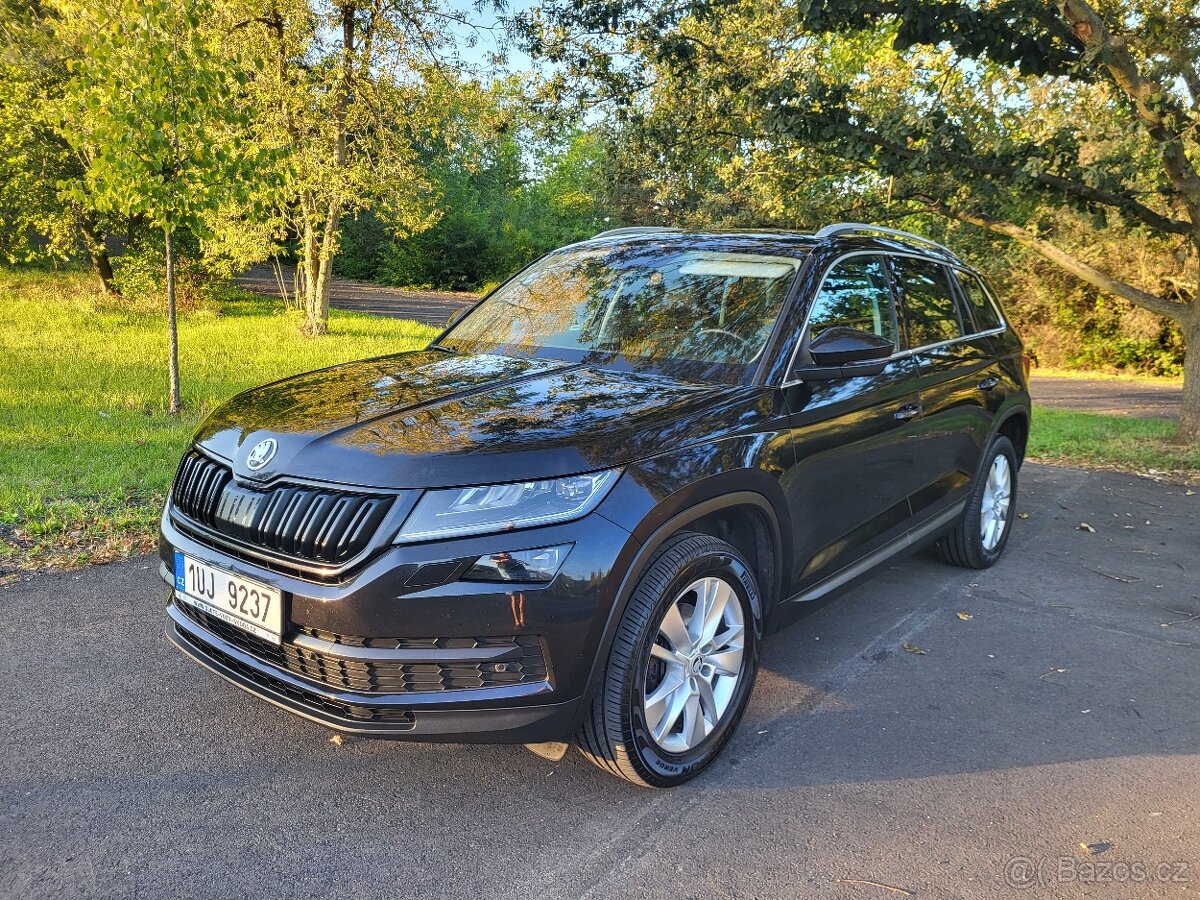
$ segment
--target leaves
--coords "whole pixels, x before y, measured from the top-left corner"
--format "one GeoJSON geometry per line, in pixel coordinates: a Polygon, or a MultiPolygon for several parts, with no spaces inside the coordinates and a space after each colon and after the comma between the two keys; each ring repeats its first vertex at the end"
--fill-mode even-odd
{"type": "Polygon", "coordinates": [[[902,650],[915,655],[925,655],[926,651],[922,648],[911,643],[912,642],[905,641],[902,645],[902,650]]]}
{"type": "Polygon", "coordinates": [[[204,231],[205,216],[226,201],[233,185],[246,176],[254,154],[236,139],[239,120],[233,110],[233,81],[215,29],[215,9],[205,0],[195,0],[187,5],[171,0],[55,0],[56,17],[47,20],[56,39],[77,49],[71,78],[48,108],[62,137],[86,163],[81,179],[70,189],[74,199],[122,216],[142,216],[150,227],[204,231]]]}

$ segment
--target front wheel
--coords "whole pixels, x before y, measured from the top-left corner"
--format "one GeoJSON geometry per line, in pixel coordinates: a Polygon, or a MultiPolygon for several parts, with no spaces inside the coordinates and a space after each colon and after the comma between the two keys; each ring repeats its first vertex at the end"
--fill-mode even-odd
{"type": "Polygon", "coordinates": [[[619,625],[600,688],[575,742],[585,756],[603,769],[644,787],[670,787],[694,777],[714,760],[728,742],[747,704],[757,672],[761,601],[752,571],[737,549],[708,535],[685,533],[673,538],[660,550],[638,582],[619,625]]]}
{"type": "Polygon", "coordinates": [[[1000,434],[992,442],[961,519],[954,529],[937,543],[937,548],[940,556],[947,562],[968,568],[981,569],[988,568],[998,560],[1009,538],[1014,509],[1017,484],[1017,456],[1011,440],[1000,434]]]}

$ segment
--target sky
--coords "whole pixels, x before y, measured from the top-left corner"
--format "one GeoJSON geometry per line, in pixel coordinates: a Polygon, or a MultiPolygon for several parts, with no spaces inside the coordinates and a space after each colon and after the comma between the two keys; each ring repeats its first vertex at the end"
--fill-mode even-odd
{"type": "MultiPolygon", "coordinates": [[[[504,28],[502,20],[536,5],[528,0],[511,0],[502,14],[498,15],[493,8],[486,8],[482,11],[477,10],[472,0],[453,0],[449,5],[466,19],[477,24],[477,28],[458,26],[455,30],[459,40],[460,51],[467,62],[487,70],[491,67],[491,56],[497,52],[504,28]],[[475,47],[467,46],[470,35],[475,36],[475,47]]],[[[511,46],[508,49],[508,69],[516,72],[527,71],[535,67],[528,55],[511,46]]]]}

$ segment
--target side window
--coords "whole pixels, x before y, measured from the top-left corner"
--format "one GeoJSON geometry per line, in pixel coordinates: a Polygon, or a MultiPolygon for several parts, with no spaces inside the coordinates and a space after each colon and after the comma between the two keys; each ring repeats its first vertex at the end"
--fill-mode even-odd
{"type": "Polygon", "coordinates": [[[935,262],[908,257],[894,257],[894,262],[903,294],[903,307],[908,333],[909,346],[915,348],[963,337],[964,332],[957,301],[949,280],[949,273],[945,267],[935,262]]]}
{"type": "Polygon", "coordinates": [[[985,331],[997,328],[1002,324],[995,305],[978,277],[956,270],[956,276],[969,305],[973,316],[977,331],[985,331]]]}
{"type": "Polygon", "coordinates": [[[828,328],[840,326],[873,333],[895,342],[896,329],[891,297],[882,261],[879,257],[863,255],[851,257],[836,264],[828,273],[814,300],[809,319],[809,340],[828,328]]]}

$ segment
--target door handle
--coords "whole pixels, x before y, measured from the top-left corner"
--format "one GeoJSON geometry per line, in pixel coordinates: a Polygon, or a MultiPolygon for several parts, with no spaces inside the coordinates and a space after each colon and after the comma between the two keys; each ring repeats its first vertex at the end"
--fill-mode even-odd
{"type": "Polygon", "coordinates": [[[998,385],[1000,381],[999,377],[993,375],[989,375],[978,384],[978,388],[983,391],[990,391],[998,385]]]}
{"type": "Polygon", "coordinates": [[[898,410],[894,412],[894,416],[897,420],[904,421],[910,420],[917,416],[920,412],[920,407],[916,404],[909,404],[902,407],[898,410]]]}

